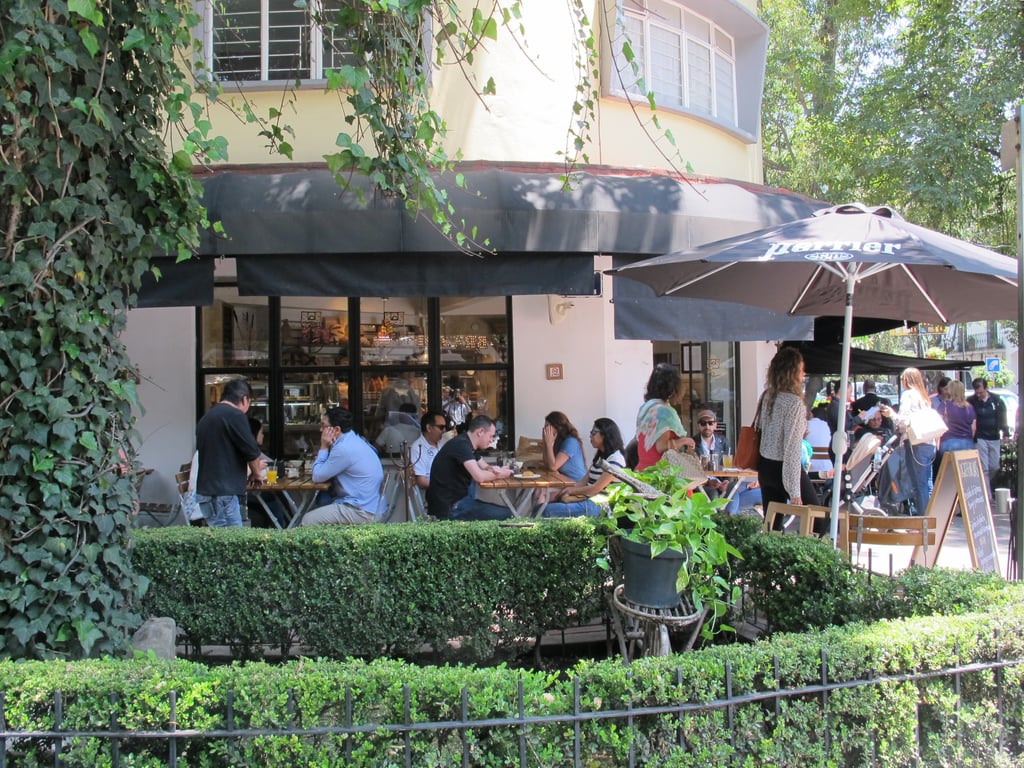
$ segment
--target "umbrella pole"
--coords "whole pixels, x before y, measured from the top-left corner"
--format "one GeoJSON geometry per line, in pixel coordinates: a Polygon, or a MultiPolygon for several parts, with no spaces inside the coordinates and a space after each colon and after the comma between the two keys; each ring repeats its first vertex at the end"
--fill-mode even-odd
{"type": "Polygon", "coordinates": [[[833,486],[830,517],[830,537],[834,547],[838,547],[839,513],[842,489],[843,461],[846,451],[846,423],[848,388],[853,312],[853,300],[855,285],[855,277],[852,270],[846,274],[846,299],[844,313],[844,326],[839,397],[840,401],[839,415],[832,445],[835,456],[833,486]]]}

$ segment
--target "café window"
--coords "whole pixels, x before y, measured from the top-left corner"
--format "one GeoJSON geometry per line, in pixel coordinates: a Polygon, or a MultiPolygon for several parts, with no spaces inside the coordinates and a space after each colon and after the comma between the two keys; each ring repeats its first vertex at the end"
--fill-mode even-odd
{"type": "Polygon", "coordinates": [[[264,451],[275,458],[311,457],[318,450],[321,414],[329,407],[341,406],[354,412],[357,430],[384,455],[397,453],[402,441],[415,440],[414,427],[428,408],[454,415],[453,424],[472,414],[483,413],[497,420],[505,440],[512,440],[512,406],[508,395],[511,378],[508,356],[511,302],[504,297],[472,298],[382,297],[244,297],[231,285],[217,285],[213,305],[199,310],[200,414],[219,400],[224,381],[242,375],[253,385],[254,397],[250,413],[264,426],[264,451]]]}
{"type": "Polygon", "coordinates": [[[676,366],[682,374],[684,394],[679,408],[681,420],[688,433],[693,436],[698,433],[697,417],[701,410],[710,409],[715,413],[717,421],[716,431],[728,439],[730,445],[735,445],[738,431],[735,421],[738,406],[736,397],[737,387],[736,355],[739,348],[735,342],[654,342],[653,364],[666,363],[676,366]]]}

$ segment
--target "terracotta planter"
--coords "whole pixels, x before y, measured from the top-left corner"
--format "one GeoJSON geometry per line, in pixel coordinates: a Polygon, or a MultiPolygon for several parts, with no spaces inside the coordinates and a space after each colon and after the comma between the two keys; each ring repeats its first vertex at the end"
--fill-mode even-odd
{"type": "Polygon", "coordinates": [[[640,605],[653,608],[673,608],[678,604],[679,598],[676,588],[676,582],[685,557],[675,550],[667,550],[652,559],[649,545],[636,543],[620,536],[623,564],[624,592],[627,600],[640,605]]]}

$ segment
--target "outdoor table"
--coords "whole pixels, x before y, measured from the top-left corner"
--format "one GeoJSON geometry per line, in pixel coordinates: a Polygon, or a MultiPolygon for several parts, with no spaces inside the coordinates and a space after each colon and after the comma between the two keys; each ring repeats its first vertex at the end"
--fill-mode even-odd
{"type": "MultiPolygon", "coordinates": [[[[536,470],[534,476],[515,475],[505,478],[477,483],[479,488],[497,491],[503,501],[515,517],[529,517],[533,489],[540,488],[567,488],[576,485],[574,481],[556,472],[548,470],[536,470]]],[[[545,500],[537,509],[536,516],[540,516],[547,504],[545,500]]]]}
{"type": "Polygon", "coordinates": [[[309,476],[297,478],[280,478],[273,484],[265,482],[260,488],[251,488],[250,491],[255,497],[266,512],[269,519],[276,527],[281,528],[280,524],[272,513],[264,495],[275,495],[281,502],[289,517],[286,528],[292,528],[297,526],[303,514],[311,508],[319,491],[325,491],[330,489],[330,483],[322,482],[313,482],[309,476]]]}
{"type": "Polygon", "coordinates": [[[731,500],[737,492],[742,480],[752,478],[756,480],[758,473],[756,470],[752,470],[735,468],[722,468],[714,471],[711,476],[724,480],[728,483],[726,493],[722,494],[722,498],[731,500]]]}

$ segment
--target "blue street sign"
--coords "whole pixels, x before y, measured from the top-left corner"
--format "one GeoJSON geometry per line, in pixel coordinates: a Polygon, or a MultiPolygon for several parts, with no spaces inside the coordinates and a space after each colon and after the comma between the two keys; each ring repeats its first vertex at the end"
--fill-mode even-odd
{"type": "Polygon", "coordinates": [[[1001,362],[1000,358],[996,357],[987,357],[986,360],[986,371],[989,373],[999,373],[1001,369],[1001,362]]]}

